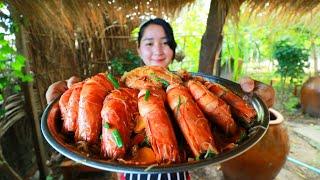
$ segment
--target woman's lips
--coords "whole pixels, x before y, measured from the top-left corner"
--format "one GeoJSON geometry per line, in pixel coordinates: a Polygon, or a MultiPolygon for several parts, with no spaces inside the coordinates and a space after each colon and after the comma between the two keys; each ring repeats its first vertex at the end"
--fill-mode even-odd
{"type": "Polygon", "coordinates": [[[152,61],[160,62],[166,60],[164,59],[155,59],[152,61]]]}

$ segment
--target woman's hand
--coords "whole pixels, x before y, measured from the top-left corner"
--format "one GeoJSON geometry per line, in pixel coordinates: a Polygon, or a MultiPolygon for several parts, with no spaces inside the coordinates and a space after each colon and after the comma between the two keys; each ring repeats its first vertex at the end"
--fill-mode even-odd
{"type": "Polygon", "coordinates": [[[62,81],[58,81],[54,83],[49,86],[46,92],[46,99],[47,103],[49,103],[62,94],[69,88],[71,87],[71,85],[76,83],[80,81],[81,79],[75,76],[73,76],[68,79],[69,80],[62,81]]]}
{"type": "Polygon", "coordinates": [[[254,80],[249,77],[244,77],[240,79],[240,85],[243,91],[249,93],[253,92],[254,93],[258,95],[261,98],[268,108],[272,107],[275,101],[275,91],[272,86],[265,84],[259,81],[254,80]]]}

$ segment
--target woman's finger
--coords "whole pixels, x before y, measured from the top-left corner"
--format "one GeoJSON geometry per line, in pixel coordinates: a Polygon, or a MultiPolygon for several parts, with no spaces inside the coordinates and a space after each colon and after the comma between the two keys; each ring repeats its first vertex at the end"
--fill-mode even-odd
{"type": "Polygon", "coordinates": [[[57,82],[56,82],[50,85],[47,91],[46,92],[46,99],[47,103],[49,103],[53,100],[58,97],[64,92],[68,89],[66,81],[59,81],[57,82]]]}
{"type": "Polygon", "coordinates": [[[70,77],[67,81],[66,79],[67,83],[67,87],[69,88],[74,84],[81,81],[81,79],[80,78],[76,76],[74,76],[70,77]]]}
{"type": "Polygon", "coordinates": [[[245,77],[241,78],[239,82],[241,87],[244,92],[249,93],[253,91],[255,86],[254,80],[249,77],[245,77]]]}

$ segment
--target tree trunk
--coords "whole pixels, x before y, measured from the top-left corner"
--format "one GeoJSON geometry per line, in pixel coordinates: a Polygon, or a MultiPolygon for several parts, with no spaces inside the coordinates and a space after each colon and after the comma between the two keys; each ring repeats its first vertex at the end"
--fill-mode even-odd
{"type": "Polygon", "coordinates": [[[314,42],[314,40],[312,37],[311,44],[312,54],[314,62],[314,74],[316,77],[319,73],[318,66],[318,62],[317,55],[316,46],[314,42]]]}
{"type": "Polygon", "coordinates": [[[206,31],[202,37],[201,44],[200,56],[199,67],[199,72],[202,72],[208,74],[212,74],[213,72],[214,65],[216,60],[219,56],[221,50],[222,42],[222,32],[225,21],[228,11],[228,7],[225,6],[221,1],[217,0],[212,0],[210,6],[209,15],[208,15],[206,31]]]}

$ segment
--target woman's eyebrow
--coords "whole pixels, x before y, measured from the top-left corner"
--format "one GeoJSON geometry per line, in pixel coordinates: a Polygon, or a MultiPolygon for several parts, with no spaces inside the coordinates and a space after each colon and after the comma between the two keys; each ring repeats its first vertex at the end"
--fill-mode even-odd
{"type": "Polygon", "coordinates": [[[141,40],[143,41],[151,41],[155,38],[145,38],[143,39],[141,40]]]}
{"type": "MultiPolygon", "coordinates": [[[[154,40],[154,38],[143,38],[142,41],[150,41],[154,40]]],[[[162,37],[159,39],[163,40],[167,40],[167,37],[162,37]]]]}

